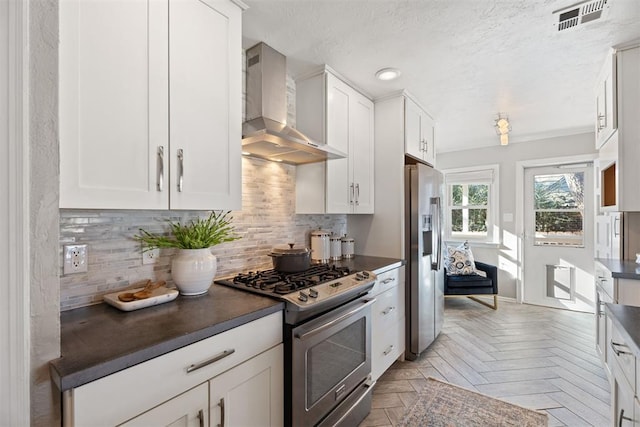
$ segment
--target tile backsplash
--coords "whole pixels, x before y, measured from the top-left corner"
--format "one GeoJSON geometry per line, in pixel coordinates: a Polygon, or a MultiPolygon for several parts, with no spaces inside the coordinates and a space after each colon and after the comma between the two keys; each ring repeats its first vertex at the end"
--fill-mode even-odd
{"type": "MultiPolygon", "coordinates": [[[[88,246],[88,272],[64,275],[60,266],[61,310],[67,310],[101,302],[104,294],[128,288],[146,279],[165,280],[171,285],[170,264],[174,250],[162,249],[156,263],[143,265],[140,244],[131,238],[142,228],[149,231],[168,231],[167,219],[186,221],[197,216],[205,217],[209,212],[196,211],[88,210],[60,209],[60,263],[62,267],[62,249],[65,244],[85,242],[88,246]]],[[[232,212],[234,226],[241,240],[224,243],[213,248],[212,252],[218,257],[218,278],[240,271],[271,266],[271,260],[267,255],[273,246],[293,242],[309,246],[309,232],[320,228],[342,234],[346,233],[346,215],[295,215],[295,166],[249,158],[243,158],[242,210],[232,212]]]]}

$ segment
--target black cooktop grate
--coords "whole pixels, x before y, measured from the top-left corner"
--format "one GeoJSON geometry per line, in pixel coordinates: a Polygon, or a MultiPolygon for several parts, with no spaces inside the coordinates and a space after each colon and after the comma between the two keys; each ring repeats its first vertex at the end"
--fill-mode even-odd
{"type": "Polygon", "coordinates": [[[261,293],[272,293],[282,295],[292,292],[304,289],[349,275],[351,272],[348,267],[338,267],[333,265],[323,264],[317,264],[302,272],[296,273],[284,273],[273,269],[239,274],[230,280],[237,287],[243,286],[250,291],[257,291],[261,293]]]}

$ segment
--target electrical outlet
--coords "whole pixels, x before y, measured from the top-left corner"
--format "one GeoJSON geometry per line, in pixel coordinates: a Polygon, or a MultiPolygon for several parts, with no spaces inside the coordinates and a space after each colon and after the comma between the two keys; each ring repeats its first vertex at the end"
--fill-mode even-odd
{"type": "Polygon", "coordinates": [[[159,248],[153,248],[155,249],[150,249],[143,252],[142,253],[142,261],[143,265],[150,264],[154,264],[156,263],[159,256],[159,248]]]}
{"type": "Polygon", "coordinates": [[[64,275],[83,272],[88,272],[87,258],[88,254],[87,244],[83,244],[79,245],[64,245],[63,271],[64,275]]]}

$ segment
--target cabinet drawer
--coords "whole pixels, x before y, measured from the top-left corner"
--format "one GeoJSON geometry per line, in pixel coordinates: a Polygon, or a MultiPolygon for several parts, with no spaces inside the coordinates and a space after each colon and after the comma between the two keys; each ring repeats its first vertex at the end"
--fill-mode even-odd
{"type": "Polygon", "coordinates": [[[209,379],[282,342],[282,312],[278,312],[179,349],[71,390],[65,393],[64,407],[69,409],[69,413],[64,414],[66,424],[70,420],[73,425],[116,425],[209,379]],[[225,356],[225,351],[234,351],[225,356]]]}
{"type": "Polygon", "coordinates": [[[635,392],[636,388],[636,360],[630,349],[626,344],[615,324],[612,329],[611,337],[607,351],[607,360],[611,362],[614,361],[623,376],[635,392]]]}
{"type": "Polygon", "coordinates": [[[397,286],[402,286],[405,284],[400,282],[402,277],[404,276],[400,274],[400,270],[404,267],[399,267],[401,268],[397,268],[378,274],[376,282],[370,293],[373,297],[387,290],[397,286]]]}
{"type": "Polygon", "coordinates": [[[373,329],[374,333],[383,330],[391,325],[395,324],[399,318],[404,317],[404,290],[400,287],[394,287],[376,296],[376,301],[372,308],[373,329]]]}
{"type": "Polygon", "coordinates": [[[600,287],[611,299],[617,300],[617,296],[614,292],[614,281],[611,272],[606,268],[600,264],[596,262],[595,267],[596,285],[600,286],[600,287]]]}
{"type": "Polygon", "coordinates": [[[375,382],[393,363],[404,351],[405,347],[405,317],[400,317],[395,323],[382,331],[376,330],[374,325],[372,341],[372,377],[375,382]]]}

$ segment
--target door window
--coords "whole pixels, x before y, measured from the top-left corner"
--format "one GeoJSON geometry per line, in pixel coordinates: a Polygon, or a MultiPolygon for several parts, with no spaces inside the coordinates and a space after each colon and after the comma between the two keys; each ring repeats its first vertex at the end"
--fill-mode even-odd
{"type": "Polygon", "coordinates": [[[572,173],[534,175],[533,182],[535,229],[534,245],[540,246],[544,245],[584,247],[584,172],[574,172],[572,173]]]}

